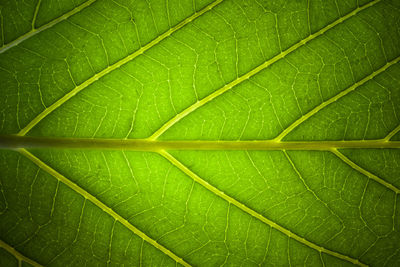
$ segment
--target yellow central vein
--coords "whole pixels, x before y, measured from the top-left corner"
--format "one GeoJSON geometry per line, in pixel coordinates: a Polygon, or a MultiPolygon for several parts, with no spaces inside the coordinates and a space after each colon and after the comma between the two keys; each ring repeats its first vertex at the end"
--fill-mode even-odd
{"type": "Polygon", "coordinates": [[[20,153],[33,162],[39,167],[66,185],[77,193],[81,195],[90,201],[95,205],[101,209],[117,221],[118,221],[127,228],[147,242],[167,255],[178,263],[182,264],[184,266],[190,266],[190,265],[171,251],[154,240],[138,229],[134,226],[128,221],[94,196],[82,188],[77,185],[61,174],[49,166],[27,150],[23,149],[17,149],[20,153]]]}
{"type": "Polygon", "coordinates": [[[11,246],[4,242],[5,241],[0,240],[0,247],[4,249],[14,256],[19,262],[19,266],[21,266],[21,261],[27,262],[28,263],[35,267],[42,267],[42,265],[23,255],[11,246]]]}
{"type": "MultiPolygon", "coordinates": [[[[22,35],[16,39],[0,47],[0,54],[28,39],[43,31],[52,27],[60,22],[65,20],[75,14],[79,12],[85,8],[89,6],[97,0],[89,0],[80,5],[61,16],[47,23],[36,29],[34,28],[28,32],[22,35]]],[[[39,2],[34,14],[34,17],[32,23],[32,27],[34,27],[34,25],[33,25],[36,21],[37,13],[39,8],[40,2],[39,2]]]]}
{"type": "Polygon", "coordinates": [[[98,149],[121,150],[146,151],[173,150],[268,150],[326,150],[351,148],[356,149],[387,148],[400,149],[400,141],[388,141],[380,139],[376,140],[357,140],[335,141],[286,141],[264,140],[242,141],[214,141],[200,140],[166,141],[143,139],[111,139],[73,138],[33,137],[29,136],[5,135],[7,136],[0,136],[0,149],[35,148],[56,148],[79,149],[98,149]]]}
{"type": "Polygon", "coordinates": [[[341,23],[352,17],[361,11],[374,5],[382,0],[375,0],[365,5],[360,7],[359,7],[346,15],[338,19],[315,33],[310,35],[306,38],[298,42],[286,50],[253,69],[245,74],[241,76],[204,98],[183,110],[163,125],[150,136],[149,139],[156,139],[172,126],[191,113],[217,97],[223,94],[237,85],[255,75],[286,56],[309,42],[319,36],[323,34],[332,28],[341,23]]]}
{"type": "Polygon", "coordinates": [[[94,75],[90,78],[73,89],[44,110],[38,115],[21,130],[18,134],[22,136],[28,132],[43,119],[48,115],[66,102],[78,93],[93,83],[107,74],[119,68],[123,65],[131,61],[138,56],[142,54],[149,49],[156,45],[169,36],[189,23],[199,17],[213,8],[222,2],[224,0],[217,0],[208,5],[198,12],[195,13],[159,36],[133,53],[129,55],[110,66],[109,66],[100,72],[94,75]]]}
{"type": "MultiPolygon", "coordinates": [[[[376,71],[370,74],[364,78],[353,85],[342,91],[336,95],[325,101],[294,122],[290,125],[277,136],[274,140],[279,141],[281,140],[288,134],[302,123],[308,119],[327,106],[335,102],[346,95],[353,91],[360,86],[364,84],[383,72],[393,65],[400,61],[400,56],[389,62],[380,68],[376,71]]],[[[393,136],[396,132],[396,129],[400,131],[400,125],[393,131],[393,136]]],[[[389,139],[392,137],[389,135],[389,139]]]]}
{"type": "Polygon", "coordinates": [[[331,250],[325,248],[315,244],[296,234],[276,223],[270,220],[254,210],[248,207],[242,203],[228,195],[201,178],[182,163],[166,151],[162,150],[159,153],[188,176],[201,185],[216,195],[220,197],[229,203],[237,207],[246,213],[254,217],[273,228],[281,232],[291,238],[309,247],[318,251],[338,258],[352,263],[361,266],[367,266],[358,260],[331,250]]]}
{"type": "Polygon", "coordinates": [[[357,171],[371,179],[375,181],[398,194],[400,194],[400,189],[379,177],[366,170],[351,160],[335,148],[329,150],[334,154],[340,159],[348,165],[357,171]]]}

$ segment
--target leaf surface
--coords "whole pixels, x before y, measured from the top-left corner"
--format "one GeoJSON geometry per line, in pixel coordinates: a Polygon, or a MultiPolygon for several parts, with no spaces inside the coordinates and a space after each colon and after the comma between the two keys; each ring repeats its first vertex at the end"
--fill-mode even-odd
{"type": "Polygon", "coordinates": [[[119,1],[97,0],[56,2],[40,0],[29,2],[0,2],[1,22],[0,75],[1,88],[0,117],[0,266],[55,266],[174,266],[243,266],[395,266],[400,264],[400,79],[400,7],[397,1],[384,0],[364,1],[259,1],[219,0],[119,1]]]}

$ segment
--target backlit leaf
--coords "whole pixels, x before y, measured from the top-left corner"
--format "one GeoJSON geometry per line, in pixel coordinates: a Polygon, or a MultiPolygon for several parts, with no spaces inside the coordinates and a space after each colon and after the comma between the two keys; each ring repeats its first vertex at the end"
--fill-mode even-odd
{"type": "Polygon", "coordinates": [[[397,0],[322,1],[252,0],[149,0],[11,1],[1,0],[0,5],[0,224],[0,266],[300,266],[399,266],[400,262],[400,4],[397,0]]]}

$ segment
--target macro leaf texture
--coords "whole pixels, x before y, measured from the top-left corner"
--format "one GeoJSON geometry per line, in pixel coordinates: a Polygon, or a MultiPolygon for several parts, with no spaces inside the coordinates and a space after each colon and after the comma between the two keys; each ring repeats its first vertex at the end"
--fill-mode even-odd
{"type": "Polygon", "coordinates": [[[400,266],[400,3],[396,0],[165,0],[46,0],[16,1],[0,0],[0,266],[396,266],[400,266]]]}

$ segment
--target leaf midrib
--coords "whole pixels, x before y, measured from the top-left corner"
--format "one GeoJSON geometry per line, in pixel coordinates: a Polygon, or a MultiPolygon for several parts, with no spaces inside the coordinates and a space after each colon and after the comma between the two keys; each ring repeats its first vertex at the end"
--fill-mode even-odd
{"type": "MultiPolygon", "coordinates": [[[[340,141],[302,142],[280,142],[276,140],[268,140],[266,141],[176,141],[175,143],[179,143],[179,147],[180,146],[185,143],[192,147],[191,149],[198,149],[202,147],[208,142],[209,148],[216,146],[217,147],[222,143],[224,149],[229,150],[229,148],[233,143],[238,144],[243,146],[245,150],[249,150],[253,149],[260,150],[259,145],[264,145],[265,149],[260,149],[263,150],[274,150],[278,149],[287,150],[291,149],[306,150],[328,150],[342,148],[400,148],[400,142],[396,141],[381,140],[349,141],[340,141]],[[271,145],[277,145],[281,148],[272,148],[271,145]],[[289,148],[294,145],[298,148],[289,148]],[[314,149],[310,149],[313,147],[314,145],[314,149]],[[231,144],[227,143],[230,142],[231,144]]],[[[293,235],[299,239],[294,238],[298,241],[304,243],[304,241],[311,243],[311,247],[320,251],[337,257],[343,259],[350,261],[356,264],[363,265],[357,260],[355,260],[347,256],[334,252],[328,250],[328,253],[324,248],[314,244],[308,241],[301,237],[295,235],[288,230],[283,228],[288,233],[284,232],[284,233],[293,238],[293,235]]],[[[344,18],[351,14],[354,15],[360,11],[381,1],[380,0],[376,0],[372,2],[355,10],[347,15],[335,21],[335,25],[331,26],[330,28],[325,30],[326,31],[332,27],[344,21],[344,18]]],[[[174,142],[168,141],[158,141],[140,140],[139,141],[153,142],[149,144],[157,144],[158,147],[156,151],[160,150],[163,151],[166,145],[172,144],[174,142]]],[[[82,139],[70,139],[73,141],[71,144],[77,141],[81,145],[85,145],[85,142],[90,140],[92,144],[94,140],[97,147],[100,144],[96,144],[96,141],[103,141],[104,139],[84,139],[87,140],[81,143],[82,139]]],[[[48,172],[55,177],[58,178],[57,175],[62,175],[58,173],[42,162],[44,170],[48,172]],[[55,172],[51,174],[51,170],[55,172]]],[[[114,139],[105,139],[114,142],[116,141],[119,142],[137,142],[138,140],[114,139]]],[[[23,155],[25,151],[35,158],[27,157],[37,164],[34,158],[41,162],[41,161],[29,152],[24,149],[20,150],[23,155]]],[[[307,38],[299,42],[300,43],[299,48],[301,46],[311,40],[305,41],[307,38]]],[[[119,144],[123,147],[117,148],[118,149],[125,149],[126,144],[119,144]]],[[[41,139],[46,140],[55,141],[49,139],[55,139],[53,138],[43,138],[41,139]]],[[[2,137],[0,137],[0,146],[3,140],[2,137]]],[[[95,81],[101,77],[98,77],[91,82],[91,83],[95,81]]],[[[259,70],[253,74],[254,75],[262,70],[259,70]]],[[[101,149],[105,149],[107,147],[100,147],[101,149]]],[[[294,48],[290,53],[299,47],[294,48]]],[[[69,98],[76,94],[71,94],[69,98]]],[[[67,178],[63,177],[68,181],[71,182],[67,178]]],[[[217,2],[221,2],[224,0],[216,1],[217,2]]],[[[88,86],[87,85],[81,89],[81,90],[88,86]]],[[[42,119],[48,115],[47,113],[42,119]]],[[[54,143],[51,147],[55,147],[54,143]]],[[[243,205],[239,201],[239,205],[243,205]]],[[[179,260],[180,258],[174,254],[179,260]]],[[[1,48],[0,53],[1,53],[3,48],[1,48]]],[[[28,129],[24,134],[31,129],[28,129]]],[[[238,151],[238,148],[233,149],[238,151]]],[[[275,223],[271,221],[269,222],[275,224],[275,223]]],[[[212,149],[205,149],[208,150],[214,150],[212,149]]],[[[205,181],[200,178],[204,183],[205,181]]],[[[392,132],[396,130],[399,126],[394,130],[392,132]]],[[[84,146],[79,148],[85,148],[84,146]]],[[[103,210],[108,213],[107,210],[103,210]]],[[[399,58],[395,59],[398,61],[399,58]]],[[[186,168],[183,164],[181,165],[186,168]]],[[[92,2],[91,0],[87,2],[92,2]]],[[[331,25],[330,23],[327,27],[331,25]]],[[[286,56],[285,54],[282,58],[286,56]]],[[[271,64],[275,62],[274,60],[271,64]]],[[[104,75],[108,73],[107,71],[104,75]]],[[[59,106],[63,104],[62,102],[59,106]]],[[[86,191],[81,188],[81,190],[86,191]]],[[[109,209],[106,205],[105,207],[109,209]]],[[[247,78],[246,79],[252,76],[252,75],[247,78]]],[[[104,205],[106,204],[100,203],[104,205]]],[[[119,216],[121,215],[115,214],[119,216]]],[[[136,230],[140,232],[140,230],[136,230]]],[[[311,38],[314,39],[315,37],[311,38]]],[[[116,149],[115,148],[110,149],[116,149]]],[[[62,182],[65,183],[65,181],[62,182]]]]}
{"type": "MultiPolygon", "coordinates": [[[[313,243],[293,233],[289,230],[275,223],[216,188],[195,174],[179,161],[159,146],[156,151],[191,178],[218,196],[233,204],[245,212],[267,224],[277,230],[317,251],[325,253],[361,266],[367,266],[358,260],[334,251],[329,250],[313,243]]],[[[117,220],[133,232],[169,256],[176,261],[184,265],[189,266],[184,260],[149,237],[131,224],[125,219],[95,197],[53,169],[31,153],[25,149],[16,149],[22,154],[28,158],[41,168],[71,188],[79,194],[90,200],[97,206],[117,220]]],[[[199,143],[209,143],[214,145],[223,143],[230,144],[254,144],[258,145],[262,142],[271,145],[285,145],[287,149],[281,148],[284,150],[288,149],[287,145],[296,143],[304,145],[309,145],[317,143],[328,143],[337,145],[340,144],[349,144],[351,143],[361,145],[365,148],[372,147],[376,144],[380,147],[385,145],[389,148],[400,148],[400,141],[388,141],[388,136],[394,135],[400,128],[398,125],[389,135],[382,139],[378,140],[356,141],[343,141],[301,142],[283,142],[274,140],[260,141],[177,141],[174,142],[181,145],[188,142],[198,146],[199,143]]],[[[387,182],[363,169],[337,151],[336,147],[331,147],[329,150],[350,166],[361,173],[390,189],[394,191],[398,194],[400,190],[387,182]]],[[[87,142],[97,142],[101,141],[131,143],[140,141],[144,144],[164,144],[175,143],[170,141],[135,140],[121,139],[83,139],[87,142]]],[[[54,141],[54,138],[47,138],[20,136],[7,136],[16,140],[35,140],[44,139],[44,141],[54,141]]],[[[54,145],[66,139],[75,143],[78,139],[68,138],[58,138],[57,142],[52,143],[54,145]]],[[[9,144],[4,137],[0,137],[0,145],[9,144]]],[[[123,145],[120,149],[127,149],[123,145]]],[[[321,150],[320,148],[315,150],[321,150]]]]}
{"type": "Polygon", "coordinates": [[[335,141],[289,141],[263,140],[243,141],[239,140],[235,141],[209,141],[203,140],[163,141],[147,139],[102,139],[80,138],[61,138],[43,137],[21,136],[14,135],[0,136],[0,149],[50,148],[67,149],[90,149],[101,150],[146,151],[159,153],[168,150],[214,151],[212,150],[227,151],[267,151],[280,150],[284,151],[289,150],[312,151],[330,151],[352,168],[396,193],[400,194],[400,189],[364,169],[339,152],[339,149],[400,149],[400,141],[390,141],[388,137],[400,130],[399,125],[387,136],[381,139],[373,140],[357,140],[335,141]]]}
{"type": "Polygon", "coordinates": [[[331,141],[276,141],[275,139],[265,140],[173,140],[169,141],[145,139],[118,139],[96,138],[65,138],[6,135],[0,137],[0,149],[35,148],[55,148],[76,149],[121,150],[144,151],[150,151],[157,152],[163,150],[258,150],[262,151],[273,150],[319,150],[326,151],[334,149],[377,149],[381,148],[392,149],[400,149],[400,141],[390,141],[385,138],[372,140],[353,140],[331,141]]]}

